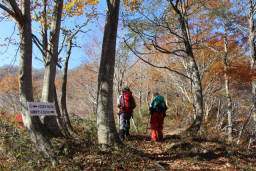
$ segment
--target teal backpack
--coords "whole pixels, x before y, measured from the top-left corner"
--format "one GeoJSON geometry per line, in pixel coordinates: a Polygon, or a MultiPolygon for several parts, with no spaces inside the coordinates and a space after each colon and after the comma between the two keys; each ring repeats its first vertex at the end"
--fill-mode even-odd
{"type": "Polygon", "coordinates": [[[151,110],[151,114],[153,112],[164,113],[164,115],[167,109],[167,107],[164,100],[164,97],[160,95],[158,95],[154,97],[151,107],[150,112],[151,110]]]}

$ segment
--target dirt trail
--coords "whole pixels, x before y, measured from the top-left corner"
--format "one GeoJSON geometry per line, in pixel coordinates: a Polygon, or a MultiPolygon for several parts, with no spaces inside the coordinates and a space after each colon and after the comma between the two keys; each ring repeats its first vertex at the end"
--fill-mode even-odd
{"type": "Polygon", "coordinates": [[[186,128],[178,128],[174,129],[168,126],[164,126],[163,132],[164,136],[173,135],[178,135],[184,131],[185,131],[186,128]]]}
{"type": "Polygon", "coordinates": [[[155,142],[151,141],[150,134],[150,130],[147,131],[147,135],[134,135],[125,143],[130,143],[135,144],[136,148],[138,148],[144,151],[146,156],[156,163],[156,165],[159,169],[156,170],[236,170],[256,170],[256,158],[255,154],[248,153],[238,149],[239,148],[233,148],[220,142],[209,141],[197,139],[194,137],[189,137],[185,139],[178,135],[180,133],[186,129],[178,128],[174,130],[167,126],[165,126],[163,131],[164,135],[164,140],[160,142],[155,142]]]}

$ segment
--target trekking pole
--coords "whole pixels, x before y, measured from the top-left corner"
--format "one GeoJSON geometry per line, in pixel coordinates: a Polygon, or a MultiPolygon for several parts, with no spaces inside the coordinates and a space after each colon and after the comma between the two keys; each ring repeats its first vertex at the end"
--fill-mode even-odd
{"type": "Polygon", "coordinates": [[[131,120],[132,118],[132,122],[135,128],[136,132],[137,134],[138,132],[138,130],[136,126],[132,115],[131,120]]]}
{"type": "Polygon", "coordinates": [[[118,113],[118,129],[120,129],[120,115],[118,113]]]}
{"type": "Polygon", "coordinates": [[[118,110],[118,129],[120,129],[120,110],[118,110]]]}

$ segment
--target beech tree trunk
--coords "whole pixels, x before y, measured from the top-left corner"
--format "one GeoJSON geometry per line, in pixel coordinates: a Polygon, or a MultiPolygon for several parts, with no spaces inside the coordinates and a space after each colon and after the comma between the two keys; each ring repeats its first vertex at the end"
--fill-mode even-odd
{"type": "MultiPolygon", "coordinates": [[[[249,26],[249,41],[251,54],[250,55],[250,61],[251,69],[256,69],[256,45],[255,41],[256,37],[255,31],[255,23],[254,19],[255,11],[255,4],[253,4],[252,0],[249,0],[249,10],[250,8],[248,20],[249,26]]],[[[255,80],[252,80],[251,84],[252,90],[252,101],[255,109],[256,107],[256,84],[255,80]]],[[[254,111],[253,114],[254,123],[256,123],[256,114],[254,111]]],[[[256,137],[256,132],[254,131],[251,133],[253,134],[252,137],[256,137]]],[[[256,130],[256,124],[253,125],[255,125],[254,130],[256,130]]]]}
{"type": "Polygon", "coordinates": [[[54,85],[54,97],[55,107],[57,115],[56,120],[59,127],[58,127],[63,135],[64,136],[67,138],[71,137],[70,136],[70,133],[68,131],[67,126],[66,128],[64,122],[63,124],[62,114],[60,110],[60,108],[58,104],[59,104],[58,100],[56,87],[54,85]]]}
{"type": "Polygon", "coordinates": [[[108,8],[106,17],[102,49],[100,65],[98,79],[97,105],[97,125],[98,143],[104,148],[108,146],[113,146],[121,144],[121,141],[117,133],[115,123],[113,109],[113,83],[115,60],[116,42],[118,22],[120,0],[107,0],[107,4],[108,8]]]}
{"type": "MultiPolygon", "coordinates": [[[[249,26],[249,37],[250,49],[251,53],[250,56],[250,61],[251,67],[252,69],[256,68],[255,61],[256,63],[256,51],[255,36],[256,38],[255,31],[255,24],[254,20],[255,6],[253,6],[252,1],[252,0],[249,1],[249,5],[250,13],[248,18],[249,26]]],[[[252,82],[252,87],[253,101],[255,106],[256,104],[256,100],[255,95],[256,93],[255,89],[256,91],[256,84],[253,80],[252,82]]]]}
{"type": "MultiPolygon", "coordinates": [[[[45,59],[46,63],[45,66],[44,79],[42,93],[42,101],[47,102],[54,102],[54,88],[56,72],[56,67],[58,60],[59,35],[60,33],[61,18],[63,6],[63,0],[54,0],[53,14],[51,22],[50,35],[48,43],[47,51],[45,59]]],[[[44,119],[44,123],[45,125],[49,130],[52,134],[52,136],[62,136],[60,129],[56,120],[56,116],[45,116],[44,119]]]]}

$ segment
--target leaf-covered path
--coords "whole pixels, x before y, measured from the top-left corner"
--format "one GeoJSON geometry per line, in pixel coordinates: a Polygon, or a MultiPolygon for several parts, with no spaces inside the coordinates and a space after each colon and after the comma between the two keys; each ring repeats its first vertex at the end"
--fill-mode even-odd
{"type": "Polygon", "coordinates": [[[161,142],[152,142],[150,139],[150,135],[132,135],[129,139],[125,141],[125,144],[129,144],[138,149],[144,151],[145,156],[152,160],[155,164],[155,170],[197,170],[256,170],[256,153],[246,151],[237,147],[225,144],[221,142],[215,141],[208,141],[200,138],[184,137],[173,134],[181,131],[180,130],[170,131],[164,129],[165,135],[165,139],[161,142]]]}
{"type": "MultiPolygon", "coordinates": [[[[165,127],[164,132],[165,136],[163,142],[152,142],[150,138],[150,131],[146,134],[138,134],[134,133],[127,139],[124,142],[127,148],[110,148],[105,151],[101,151],[97,142],[96,129],[81,129],[81,125],[80,127],[75,127],[76,131],[81,133],[79,139],[69,139],[61,138],[52,140],[53,146],[58,162],[56,166],[52,166],[50,160],[44,158],[35,150],[29,141],[28,136],[21,136],[16,139],[5,143],[6,147],[6,153],[0,154],[0,170],[74,170],[130,170],[186,170],[242,170],[256,170],[256,155],[255,151],[247,151],[238,147],[225,144],[222,142],[208,140],[196,137],[187,137],[183,136],[180,129],[173,130],[169,127],[165,127]]],[[[95,125],[89,122],[88,125],[95,125]]]]}

